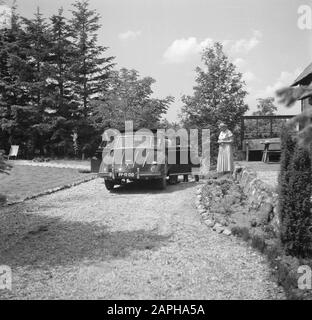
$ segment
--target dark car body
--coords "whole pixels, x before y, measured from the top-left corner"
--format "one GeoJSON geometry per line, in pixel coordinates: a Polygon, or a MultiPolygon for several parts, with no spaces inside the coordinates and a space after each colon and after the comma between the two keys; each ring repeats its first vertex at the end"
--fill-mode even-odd
{"type": "MultiPolygon", "coordinates": [[[[160,137],[155,135],[150,137],[145,137],[140,143],[136,142],[130,148],[125,141],[128,137],[122,132],[111,145],[103,148],[99,148],[95,156],[91,161],[91,168],[92,172],[97,172],[100,177],[104,178],[107,189],[111,190],[116,185],[135,180],[154,180],[162,190],[166,187],[166,180],[168,176],[171,183],[176,183],[178,175],[185,175],[194,174],[194,168],[199,168],[199,164],[195,165],[191,164],[190,158],[191,154],[191,149],[185,146],[181,152],[185,152],[184,161],[180,161],[181,150],[181,146],[173,147],[168,146],[168,142],[165,137],[160,137]],[[167,161],[172,158],[176,160],[174,164],[167,161]],[[162,144],[163,148],[158,147],[162,144]],[[126,156],[130,154],[130,158],[126,156]]],[[[195,179],[198,179],[198,175],[196,175],[195,179]]]]}

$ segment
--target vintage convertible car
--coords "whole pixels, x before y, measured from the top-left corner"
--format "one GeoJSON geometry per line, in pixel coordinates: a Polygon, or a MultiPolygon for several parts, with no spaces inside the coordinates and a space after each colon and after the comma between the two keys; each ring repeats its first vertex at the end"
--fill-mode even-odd
{"type": "Polygon", "coordinates": [[[130,181],[139,180],[153,180],[160,189],[165,189],[167,185],[167,177],[170,184],[177,183],[179,174],[185,177],[189,175],[194,175],[196,181],[200,180],[198,174],[194,174],[199,167],[199,164],[195,165],[191,164],[190,157],[191,151],[189,147],[183,149],[187,156],[187,161],[180,161],[181,155],[181,146],[170,147],[166,136],[158,137],[154,131],[152,136],[141,135],[136,133],[134,138],[124,133],[120,133],[110,145],[99,149],[91,161],[91,172],[97,172],[100,177],[104,178],[105,185],[108,190],[113,190],[114,186],[130,181]],[[175,163],[167,162],[171,157],[175,153],[175,163]],[[130,148],[127,142],[128,138],[133,139],[130,148]]]}

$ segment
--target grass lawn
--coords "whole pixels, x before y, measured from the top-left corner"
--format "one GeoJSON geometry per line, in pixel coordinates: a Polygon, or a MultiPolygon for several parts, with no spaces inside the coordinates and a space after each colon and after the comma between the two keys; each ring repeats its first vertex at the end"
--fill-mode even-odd
{"type": "Polygon", "coordinates": [[[43,192],[47,190],[83,180],[84,179],[91,176],[91,174],[79,173],[77,169],[59,168],[47,167],[29,166],[15,165],[11,171],[10,175],[0,174],[0,194],[6,195],[9,202],[14,201],[43,192]]]}
{"type": "Polygon", "coordinates": [[[54,163],[58,164],[71,165],[75,166],[76,165],[90,167],[90,160],[65,160],[61,159],[63,160],[51,160],[47,163],[49,164],[53,164],[54,163]]]}

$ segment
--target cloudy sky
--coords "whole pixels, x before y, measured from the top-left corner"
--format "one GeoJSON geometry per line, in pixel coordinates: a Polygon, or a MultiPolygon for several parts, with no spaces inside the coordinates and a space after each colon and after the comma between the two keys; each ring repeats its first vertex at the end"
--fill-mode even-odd
{"type": "MultiPolygon", "coordinates": [[[[191,94],[195,76],[194,70],[197,65],[201,65],[200,56],[201,49],[215,41],[223,42],[226,52],[244,76],[249,94],[246,100],[252,112],[256,109],[256,98],[272,96],[277,88],[291,84],[298,75],[312,60],[312,30],[300,30],[297,25],[299,5],[312,5],[312,0],[119,0],[90,0],[91,7],[100,12],[102,28],[99,35],[100,44],[110,47],[109,54],[116,56],[117,67],[135,68],[144,76],[152,76],[157,81],[153,88],[155,96],[162,97],[172,95],[177,99],[166,116],[170,120],[176,120],[181,104],[180,96],[184,94],[191,94]]],[[[30,18],[38,5],[46,16],[51,15],[61,6],[66,10],[70,9],[72,0],[17,0],[19,13],[30,18]]],[[[279,114],[292,114],[299,111],[299,106],[289,109],[279,106],[279,114]]]]}

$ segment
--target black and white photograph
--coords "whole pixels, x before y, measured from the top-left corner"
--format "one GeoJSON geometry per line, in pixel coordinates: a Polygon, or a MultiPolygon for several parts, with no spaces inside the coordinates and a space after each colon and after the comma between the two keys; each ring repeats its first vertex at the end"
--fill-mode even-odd
{"type": "Polygon", "coordinates": [[[209,300],[312,300],[312,0],[0,0],[0,300],[102,300],[102,316],[142,318],[169,316],[208,317],[209,300]]]}

